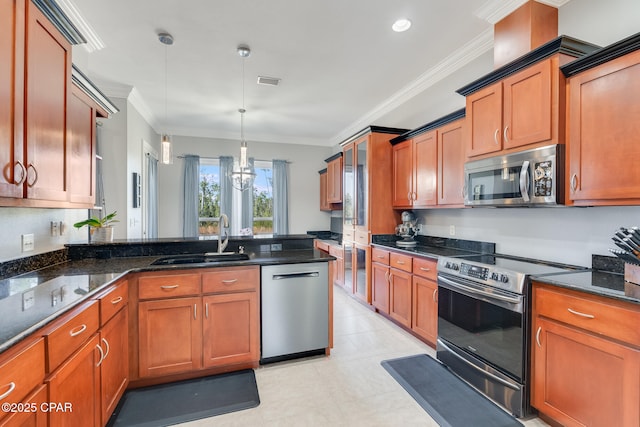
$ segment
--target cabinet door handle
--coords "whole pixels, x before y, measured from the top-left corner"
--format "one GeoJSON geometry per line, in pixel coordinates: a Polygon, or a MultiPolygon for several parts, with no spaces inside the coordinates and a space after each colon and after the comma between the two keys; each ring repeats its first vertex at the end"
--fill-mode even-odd
{"type": "Polygon", "coordinates": [[[16,181],[14,178],[14,181],[15,185],[19,185],[18,186],[23,184],[27,176],[27,171],[24,165],[21,161],[16,161],[16,165],[20,167],[21,172],[21,176],[19,180],[16,181]]]}
{"type": "Polygon", "coordinates": [[[119,303],[123,300],[123,297],[121,296],[118,297],[113,299],[112,298],[111,302],[114,306],[115,305],[119,303]]]}
{"type": "Polygon", "coordinates": [[[1,400],[7,397],[13,392],[16,387],[16,386],[15,382],[12,382],[8,384],[9,387],[7,391],[1,395],[0,396],[0,400],[1,400]]]}
{"type": "Polygon", "coordinates": [[[173,285],[161,285],[160,288],[164,290],[169,290],[178,288],[180,286],[177,284],[173,285]]]}
{"type": "Polygon", "coordinates": [[[408,201],[411,201],[412,200],[411,196],[411,192],[409,192],[408,191],[407,196],[408,201]]]}
{"type": "Polygon", "coordinates": [[[237,279],[229,279],[225,280],[222,280],[222,283],[225,284],[232,284],[237,282],[239,280],[237,279]]]}
{"type": "Polygon", "coordinates": [[[434,289],[433,296],[433,300],[436,304],[438,301],[437,297],[438,293],[438,290],[436,289],[438,288],[434,289]]]}
{"type": "Polygon", "coordinates": [[[572,192],[575,192],[577,189],[577,182],[578,178],[576,173],[572,174],[570,181],[570,187],[572,192]]]}
{"type": "Polygon", "coordinates": [[[72,329],[69,333],[71,337],[74,337],[79,335],[87,329],[87,325],[86,324],[82,324],[77,328],[72,329]]]}
{"type": "Polygon", "coordinates": [[[104,338],[102,338],[101,341],[105,344],[106,350],[104,356],[105,360],[106,359],[110,351],[110,347],[108,341],[104,338]]]}
{"type": "Polygon", "coordinates": [[[539,348],[543,348],[542,347],[540,340],[540,336],[542,328],[540,327],[538,327],[536,334],[536,342],[539,348]]]}
{"type": "Polygon", "coordinates": [[[206,304],[205,307],[205,316],[208,320],[209,316],[209,304],[206,304]]]}
{"type": "Polygon", "coordinates": [[[393,274],[391,273],[389,273],[389,284],[392,284],[393,278],[393,274]]]}
{"type": "Polygon", "coordinates": [[[413,195],[413,199],[414,201],[417,200],[417,194],[418,193],[414,192],[411,194],[413,195]]]}
{"type": "Polygon", "coordinates": [[[500,130],[499,129],[498,127],[495,131],[494,136],[494,141],[496,145],[499,145],[498,136],[500,130]]]}
{"type": "Polygon", "coordinates": [[[509,144],[507,143],[509,142],[507,134],[509,126],[507,126],[509,125],[505,126],[503,134],[504,136],[504,140],[505,144],[509,144]]]}
{"type": "Polygon", "coordinates": [[[37,169],[32,165],[34,164],[29,164],[29,165],[27,168],[27,185],[30,187],[34,187],[38,180],[38,176],[37,169]],[[32,182],[28,182],[28,170],[32,169],[34,173],[34,178],[32,182]]]}
{"type": "Polygon", "coordinates": [[[95,348],[96,347],[100,353],[100,358],[96,365],[96,367],[100,366],[104,359],[105,355],[103,350],[99,344],[96,344],[95,348]]]}
{"type": "Polygon", "coordinates": [[[594,319],[596,317],[593,315],[584,313],[573,310],[570,308],[566,309],[571,313],[578,316],[590,319],[594,319]]]}
{"type": "Polygon", "coordinates": [[[197,320],[197,304],[194,304],[194,320],[197,320]]]}
{"type": "Polygon", "coordinates": [[[387,271],[389,270],[385,271],[385,280],[388,284],[389,282],[389,271],[387,271]]]}

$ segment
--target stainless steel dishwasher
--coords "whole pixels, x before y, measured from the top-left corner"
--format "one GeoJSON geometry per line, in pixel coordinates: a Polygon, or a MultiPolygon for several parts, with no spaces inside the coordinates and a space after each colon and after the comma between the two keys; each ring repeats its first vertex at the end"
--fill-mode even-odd
{"type": "Polygon", "coordinates": [[[329,343],[329,307],[328,262],[262,266],[261,309],[261,327],[262,343],[261,364],[324,352],[329,343]]]}

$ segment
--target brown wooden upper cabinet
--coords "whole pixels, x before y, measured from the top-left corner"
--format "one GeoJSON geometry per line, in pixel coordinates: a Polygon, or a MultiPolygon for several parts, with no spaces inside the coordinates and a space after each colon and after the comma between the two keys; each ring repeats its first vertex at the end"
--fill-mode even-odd
{"type": "MultiPolygon", "coordinates": [[[[640,61],[640,50],[631,52],[589,68],[589,62],[597,63],[599,57],[610,57],[617,54],[617,50],[606,48],[592,59],[584,57],[585,64],[570,64],[568,83],[568,151],[567,192],[572,203],[576,205],[640,205],[640,171],[637,160],[640,156],[640,61]]],[[[620,42],[624,46],[635,40],[636,48],[640,48],[640,36],[634,36],[626,43],[620,42]]]]}
{"type": "Polygon", "coordinates": [[[466,97],[469,136],[467,140],[467,157],[473,157],[538,143],[557,143],[559,134],[564,134],[558,125],[559,114],[563,114],[558,107],[559,81],[558,58],[550,58],[527,68],[466,97]],[[556,71],[552,80],[552,67],[556,71]]]}
{"type": "Polygon", "coordinates": [[[333,204],[338,204],[342,203],[342,176],[343,172],[342,163],[342,153],[340,153],[327,160],[327,202],[333,204]]]}
{"type": "Polygon", "coordinates": [[[466,157],[476,159],[491,156],[501,152],[508,153],[541,146],[565,143],[565,119],[566,113],[565,90],[565,76],[560,70],[561,66],[595,50],[600,47],[565,36],[561,36],[548,42],[456,91],[466,97],[466,157]]]}
{"type": "Polygon", "coordinates": [[[330,204],[327,199],[327,170],[326,168],[319,171],[320,195],[320,210],[324,211],[328,211],[332,210],[330,204]]]}
{"type": "MultiPolygon", "coordinates": [[[[95,168],[95,118],[97,113],[106,118],[107,112],[93,98],[82,93],[95,89],[83,75],[82,90],[75,88],[76,69],[72,72],[71,44],[82,38],[57,14],[47,15],[39,9],[49,7],[44,3],[35,3],[28,0],[0,0],[3,13],[0,19],[0,146],[0,206],[47,207],[92,207],[94,202],[95,168]],[[55,16],[55,24],[46,16],[55,16]]],[[[110,113],[118,111],[101,93],[110,113]]]]}
{"type": "Polygon", "coordinates": [[[465,110],[460,110],[392,140],[393,176],[393,207],[399,209],[463,206],[464,169],[465,155],[464,138],[465,110]]]}

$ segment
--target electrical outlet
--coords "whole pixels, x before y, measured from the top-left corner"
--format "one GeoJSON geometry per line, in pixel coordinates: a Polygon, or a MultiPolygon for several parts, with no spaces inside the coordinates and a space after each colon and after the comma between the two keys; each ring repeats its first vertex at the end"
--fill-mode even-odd
{"type": "Polygon", "coordinates": [[[32,234],[24,234],[21,236],[22,240],[22,252],[33,251],[34,249],[34,234],[30,233],[32,234]]]}
{"type": "Polygon", "coordinates": [[[450,225],[449,230],[449,234],[452,236],[456,235],[455,234],[455,227],[454,225],[450,225]]]}
{"type": "Polygon", "coordinates": [[[23,305],[22,310],[25,311],[34,306],[35,304],[35,292],[34,290],[30,290],[25,292],[22,294],[22,299],[23,305]]]}
{"type": "Polygon", "coordinates": [[[271,244],[270,247],[271,251],[282,251],[282,244],[271,244]]]}

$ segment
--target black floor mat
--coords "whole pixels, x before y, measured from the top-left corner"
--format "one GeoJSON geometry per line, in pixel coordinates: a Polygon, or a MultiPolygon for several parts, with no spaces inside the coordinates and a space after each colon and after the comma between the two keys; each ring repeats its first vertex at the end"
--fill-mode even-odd
{"type": "Polygon", "coordinates": [[[255,407],[260,404],[254,370],[245,370],[235,372],[183,381],[126,391],[107,426],[114,427],[127,426],[152,427],[163,426],[185,422],[255,407]]]}
{"type": "Polygon", "coordinates": [[[522,427],[521,423],[474,389],[450,372],[440,363],[427,355],[419,355],[383,361],[382,365],[428,413],[441,427],[508,427],[517,426],[522,427]]]}

